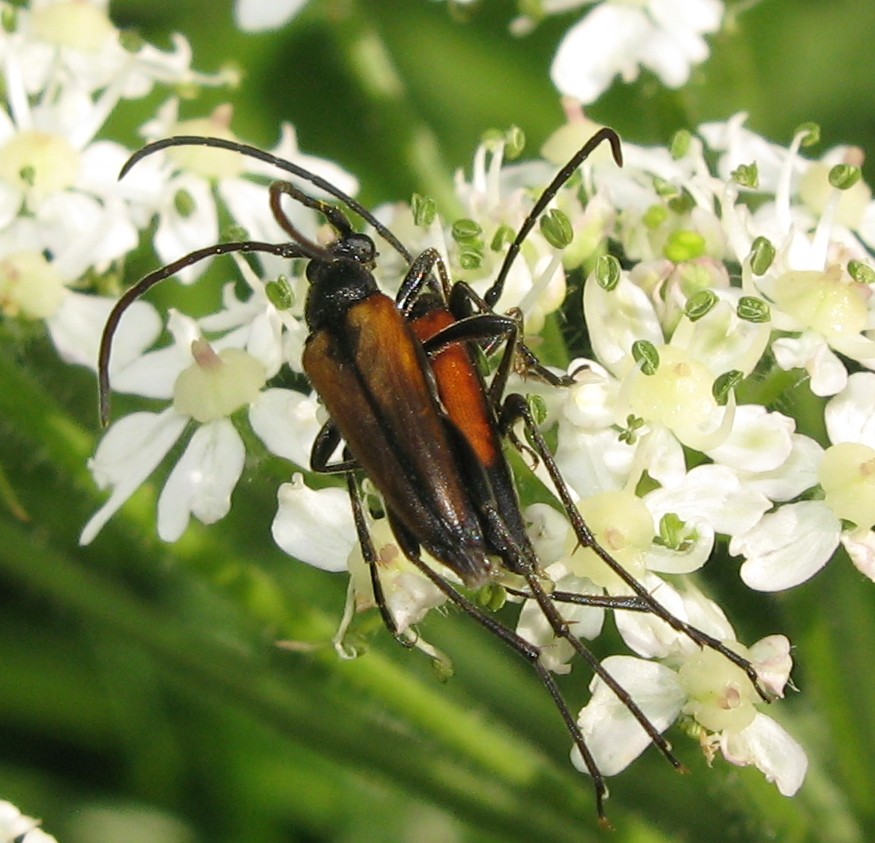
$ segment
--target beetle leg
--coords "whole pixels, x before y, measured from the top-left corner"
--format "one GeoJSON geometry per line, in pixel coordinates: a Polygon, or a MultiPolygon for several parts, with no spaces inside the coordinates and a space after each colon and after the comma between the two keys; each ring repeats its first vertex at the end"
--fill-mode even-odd
{"type": "MultiPolygon", "coordinates": [[[[607,795],[607,788],[602,774],[553,676],[540,661],[541,648],[532,644],[502,624],[493,616],[487,613],[458,591],[434,571],[417,555],[409,555],[410,559],[431,582],[472,619],[526,660],[530,664],[549,693],[583,759],[588,772],[593,780],[598,818],[603,825],[609,826],[604,809],[604,800],[607,795]]],[[[598,663],[591,653],[588,661],[598,663]]]]}
{"type": "Polygon", "coordinates": [[[771,703],[772,697],[762,685],[755,669],[749,661],[729,648],[719,640],[678,618],[654,598],[641,583],[618,562],[599,544],[575,505],[570,492],[523,396],[511,393],[505,399],[501,412],[500,425],[503,431],[509,430],[518,419],[523,421],[534,445],[550,476],[556,491],[581,546],[591,548],[599,557],[648,607],[650,612],[690,639],[701,647],[707,647],[719,653],[744,671],[762,699],[771,703]]]}
{"type": "Polygon", "coordinates": [[[386,602],[385,596],[379,574],[379,562],[374,544],[369,531],[360,488],[353,472],[347,472],[347,488],[349,495],[358,538],[364,560],[368,568],[375,602],[385,627],[399,643],[406,647],[411,647],[416,643],[414,639],[400,632],[386,602]]]}
{"type": "Polygon", "coordinates": [[[435,248],[431,247],[426,249],[412,261],[396,295],[396,305],[405,317],[409,317],[411,309],[416,300],[425,288],[429,287],[440,296],[443,302],[447,302],[450,298],[452,286],[447,268],[439,252],[435,248]],[[436,269],[439,277],[439,284],[432,271],[436,269]]]}

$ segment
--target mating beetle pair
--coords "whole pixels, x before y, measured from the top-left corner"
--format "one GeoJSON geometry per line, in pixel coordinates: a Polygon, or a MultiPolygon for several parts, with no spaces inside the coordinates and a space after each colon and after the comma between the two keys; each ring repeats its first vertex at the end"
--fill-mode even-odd
{"type": "Polygon", "coordinates": [[[311,459],[313,471],[346,474],[358,535],[384,621],[394,635],[398,631],[382,596],[376,553],[369,534],[357,475],[363,472],[382,495],[392,531],[403,553],[448,599],[527,660],[549,692],[594,782],[598,815],[604,821],[605,781],[551,673],[541,662],[541,649],[502,624],[421,559],[423,550],[455,574],[467,587],[476,588],[510,573],[525,584],[518,592],[535,601],[554,634],[568,643],[618,697],[670,762],[680,768],[665,739],[560,616],[557,600],[652,613],[700,645],[714,649],[744,670],[765,699],[751,664],[717,640],[673,616],[597,542],[583,520],[522,395],[503,395],[510,371],[518,359],[533,373],[559,385],[566,381],[541,367],[521,342],[519,321],[493,312],[509,270],[527,234],[563,184],[602,141],[609,141],[617,164],[622,163],[618,136],[605,128],[591,138],[548,185],[519,230],[492,286],[482,300],[465,283],[452,284],[437,251],[429,250],[414,258],[388,229],[357,202],[309,171],[249,146],[214,138],[176,137],[148,145],[127,162],[122,175],[142,157],[170,146],[197,144],[236,151],[274,165],[329,193],[373,226],[377,234],[404,258],[409,267],[395,300],[380,292],[372,273],[377,252],[372,238],[356,232],[339,208],[309,196],[287,181],[276,181],[269,187],[272,214],[291,239],[287,244],[241,241],[200,249],[145,277],[122,296],[109,318],[102,339],[99,365],[102,419],[108,415],[108,364],[113,335],[126,306],[160,281],[205,257],[234,252],[259,252],[308,260],[306,272],[310,285],[304,311],[310,333],[302,356],[304,369],[331,416],[314,441],[311,459]],[[581,546],[590,547],[631,590],[630,597],[597,597],[550,592],[528,535],[502,443],[519,420],[524,423],[539,459],[543,462],[581,546]],[[327,247],[314,243],[298,231],[281,208],[284,195],[321,212],[338,235],[327,247]],[[476,346],[492,347],[503,341],[506,345],[495,375],[487,387],[475,363],[476,346]],[[330,462],[342,441],[344,447],[342,461],[330,462]]]}

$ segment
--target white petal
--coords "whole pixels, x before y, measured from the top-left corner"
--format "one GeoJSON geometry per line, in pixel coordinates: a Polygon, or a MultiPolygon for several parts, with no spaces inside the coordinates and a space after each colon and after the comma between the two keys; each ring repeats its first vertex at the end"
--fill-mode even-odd
{"type": "Polygon", "coordinates": [[[623,275],[615,288],[610,291],[605,290],[593,277],[587,279],[584,289],[584,308],[593,348],[600,362],[616,376],[623,377],[633,365],[631,349],[634,341],[647,340],[659,347],[663,346],[664,340],[658,317],[646,293],[623,275]]]}
{"type": "Polygon", "coordinates": [[[196,321],[174,310],[171,310],[167,325],[174,338],[174,342],[170,345],[141,355],[127,365],[117,369],[113,368],[112,386],[115,391],[140,395],[145,397],[171,399],[173,395],[174,385],[181,371],[192,364],[191,343],[200,337],[201,333],[196,321]]]}
{"type": "Polygon", "coordinates": [[[837,394],[845,386],[848,376],[845,366],[830,348],[822,336],[812,331],[807,331],[798,337],[781,337],[773,342],[772,349],[778,364],[782,369],[805,368],[811,376],[810,386],[813,393],[821,397],[837,394]]]}
{"type": "MultiPolygon", "coordinates": [[[[592,684],[592,699],[579,713],[578,722],[586,742],[601,772],[607,776],[618,774],[644,751],[651,742],[650,738],[626,707],[600,679],[596,677],[592,684]]],[[[685,700],[685,694],[680,686],[675,672],[660,664],[624,656],[613,656],[604,660],[601,665],[624,687],[657,730],[662,732],[676,719],[685,700]]],[[[572,763],[583,772],[588,772],[576,746],[572,751],[572,763]]]]}
{"type": "Polygon", "coordinates": [[[575,426],[591,433],[600,431],[613,426],[615,413],[614,406],[619,388],[619,382],[612,378],[602,366],[591,361],[578,360],[577,365],[587,367],[574,374],[575,383],[565,391],[561,409],[563,417],[575,426]]]}
{"type": "Polygon", "coordinates": [[[709,559],[714,547],[715,535],[710,525],[703,521],[685,522],[689,538],[684,540],[683,550],[655,545],[647,552],[647,569],[660,573],[675,574],[687,574],[699,570],[709,559]]]}
{"type": "MultiPolygon", "coordinates": [[[[682,635],[658,617],[648,612],[637,612],[628,611],[615,613],[615,622],[620,635],[629,648],[644,658],[666,658],[683,652],[686,648],[682,635]]],[[[686,610],[680,594],[671,586],[650,573],[640,580],[654,599],[680,620],[686,620],[686,610]]]]}
{"type": "Polygon", "coordinates": [[[271,388],[262,392],[249,409],[249,418],[253,429],[271,452],[290,461],[303,468],[308,468],[310,464],[310,450],[321,425],[317,417],[318,404],[314,396],[307,396],[289,389],[271,388]]]}
{"type": "Polygon", "coordinates": [[[332,487],[315,490],[306,487],[302,474],[295,474],[292,482],[281,485],[278,491],[278,511],[272,525],[272,534],[278,546],[285,552],[303,562],[327,571],[347,571],[347,561],[357,538],[348,496],[344,489],[332,487]]]}
{"type": "Polygon", "coordinates": [[[683,447],[673,433],[663,426],[657,426],[640,439],[635,452],[635,466],[632,473],[646,470],[647,474],[664,486],[675,486],[680,484],[686,476],[686,465],[683,447]]]}
{"type": "MultiPolygon", "coordinates": [[[[181,214],[173,204],[164,207],[160,216],[153,242],[160,259],[166,263],[174,261],[193,250],[218,242],[218,219],[215,201],[206,180],[183,174],[173,180],[167,189],[171,196],[183,190],[192,201],[191,213],[181,214]]],[[[175,277],[188,284],[207,268],[209,261],[205,260],[177,272],[175,277]]]]}
{"type": "Polygon", "coordinates": [[[605,3],[594,9],[567,32],[559,46],[551,67],[551,78],[561,93],[571,96],[585,104],[595,101],[609,86],[615,75],[620,74],[625,82],[632,81],[638,76],[637,57],[638,46],[649,36],[652,27],[642,10],[605,3]]]}
{"type": "Polygon", "coordinates": [[[80,544],[89,544],[110,518],[125,502],[153,471],[176,442],[187,424],[187,418],[169,408],[159,414],[141,412],[124,417],[111,426],[101,441],[89,466],[100,488],[113,487],[112,493],[109,499],[87,523],[80,537],[80,544]]]}
{"type": "Polygon", "coordinates": [[[762,405],[742,405],[737,407],[731,433],[725,442],[707,453],[716,462],[735,467],[743,466],[746,472],[770,471],[782,465],[789,456],[792,448],[791,434],[795,431],[795,420],[777,412],[769,412],[762,405]]]}
{"type": "Polygon", "coordinates": [[[716,532],[731,535],[736,535],[750,530],[770,507],[771,503],[762,495],[743,484],[732,469],[719,465],[701,465],[689,471],[683,481],[675,487],[659,489],[647,494],[648,507],[654,512],[675,512],[682,520],[694,523],[706,522],[716,532]]]}
{"type": "MultiPolygon", "coordinates": [[[[65,297],[58,312],[47,321],[51,337],[63,360],[76,365],[84,365],[96,370],[99,345],[104,326],[115,301],[109,298],[86,295],[70,291],[65,297]]],[[[138,356],[157,339],[162,329],[161,320],[153,306],[145,302],[134,302],[123,315],[114,338],[110,369],[114,371],[126,365],[138,356]]]]}
{"type": "Polygon", "coordinates": [[[802,747],[772,718],[758,713],[751,724],[739,732],[724,735],[721,741],[721,748],[725,758],[730,762],[740,766],[753,765],[763,772],[767,781],[775,783],[783,796],[793,796],[800,788],[807,772],[808,760],[802,747]]]}
{"type": "Polygon", "coordinates": [[[5,800],[0,800],[0,840],[7,841],[12,841],[25,835],[32,831],[37,825],[39,820],[23,815],[15,805],[5,800]]]}
{"type": "Polygon", "coordinates": [[[651,69],[669,88],[678,88],[685,84],[689,77],[691,65],[700,63],[706,59],[709,53],[708,46],[700,34],[718,31],[724,6],[717,0],[651,0],[648,4],[650,13],[658,24],[656,32],[641,45],[640,58],[641,64],[651,69]]]}
{"type": "Polygon", "coordinates": [[[245,461],[245,447],[233,425],[226,417],[200,426],[193,436],[185,452],[170,474],[158,501],[158,533],[164,541],[176,541],[183,533],[192,514],[203,523],[210,524],[222,519],[230,510],[230,496],[239,479],[245,461]]]}
{"type": "Polygon", "coordinates": [[[307,0],[237,0],[234,11],[236,25],[242,30],[248,32],[259,32],[279,28],[299,12],[307,0]]]}
{"type": "MultiPolygon", "coordinates": [[[[687,585],[683,598],[686,619],[691,625],[721,641],[730,641],[735,640],[735,632],[720,606],[693,586],[687,585]]],[[[698,646],[687,640],[692,647],[698,650],[698,646]]],[[[691,648],[685,648],[688,652],[691,648]]]]}
{"type": "Polygon", "coordinates": [[[543,566],[550,566],[566,555],[567,542],[570,525],[566,516],[550,505],[541,503],[536,503],[526,508],[524,512],[527,533],[533,545],[538,558],[543,566]]]}
{"type": "Polygon", "coordinates": [[[746,487],[759,493],[773,501],[790,501],[818,483],[818,471],[824,452],[823,447],[813,439],[801,434],[794,434],[791,438],[792,447],[790,454],[783,464],[774,470],[753,474],[742,471],[740,474],[746,487]]]}
{"type": "Polygon", "coordinates": [[[783,506],[776,511],[765,515],[758,525],[744,535],[733,537],[728,550],[733,555],[742,555],[747,558],[740,568],[741,579],[751,588],[762,591],[776,591],[795,586],[809,579],[827,563],[838,545],[841,531],[841,523],[822,501],[805,501],[783,506]]]}
{"type": "Polygon", "coordinates": [[[771,693],[778,697],[783,697],[784,688],[789,678],[792,667],[791,647],[789,639],[783,635],[771,635],[759,640],[749,648],[748,657],[756,669],[758,677],[771,693]]]}
{"type": "MultiPolygon", "coordinates": [[[[553,673],[564,674],[571,670],[569,663],[576,653],[568,642],[557,638],[553,629],[536,600],[526,600],[520,613],[516,632],[531,643],[543,648],[540,657],[541,664],[553,673]]],[[[557,609],[575,636],[581,639],[592,640],[600,634],[604,620],[604,608],[554,601],[557,609]]],[[[569,575],[560,577],[555,583],[555,590],[590,596],[603,594],[603,590],[593,584],[590,580],[569,575]]]]}
{"type": "Polygon", "coordinates": [[[875,532],[864,530],[856,530],[851,533],[847,533],[842,536],[842,543],[855,567],[871,580],[875,581],[875,532]]]}
{"type": "Polygon", "coordinates": [[[831,443],[849,442],[863,444],[875,448],[875,374],[868,372],[859,372],[850,376],[845,387],[827,403],[824,413],[827,430],[831,443]]]}
{"type": "Polygon", "coordinates": [[[634,448],[618,439],[617,431],[610,428],[596,433],[589,433],[566,424],[560,424],[559,443],[555,456],[556,462],[569,486],[583,498],[605,491],[619,490],[624,487],[635,455],[634,448]]]}

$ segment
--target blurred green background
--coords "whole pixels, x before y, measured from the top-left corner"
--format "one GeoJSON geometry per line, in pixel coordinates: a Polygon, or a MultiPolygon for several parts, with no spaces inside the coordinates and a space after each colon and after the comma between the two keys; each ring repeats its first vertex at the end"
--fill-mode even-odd
{"type": "MultiPolygon", "coordinates": [[[[209,529],[193,525],[179,543],[167,547],[154,534],[155,483],[138,494],[89,549],[78,548],[80,527],[101,502],[84,465],[98,438],[93,375],[60,367],[45,339],[7,322],[0,348],[0,461],[5,479],[0,508],[0,795],[43,819],[61,843],[274,843],[294,841],[576,841],[603,839],[595,821],[590,785],[568,762],[569,740],[544,691],[523,665],[454,613],[429,617],[422,634],[453,656],[457,676],[442,686],[423,657],[399,648],[384,631],[375,632],[366,658],[340,663],[327,644],[344,602],[345,581],[290,561],[270,540],[276,488],[288,469],[264,457],[248,467],[228,519],[209,529]],[[277,649],[277,638],[316,643],[306,653],[277,649]]],[[[563,119],[548,73],[552,51],[575,16],[550,19],[525,40],[507,34],[513,4],[485,0],[458,23],[443,3],[426,0],[313,0],[283,32],[249,36],[234,30],[230,2],[120,0],[111,5],[113,20],[163,47],[174,30],[191,39],[197,68],[208,71],[233,61],[245,74],[238,91],[210,92],[183,107],[184,116],[201,116],[221,101],[233,102],[237,134],[262,146],[274,145],[283,119],[296,125],[302,150],[335,160],[359,176],[365,204],[408,198],[414,190],[441,195],[453,170],[467,166],[483,131],[516,123],[526,131],[532,151],[563,119]],[[398,77],[390,93],[378,91],[369,72],[376,55],[386,59],[398,77]]],[[[608,808],[617,841],[862,841],[875,839],[875,705],[875,589],[841,555],[813,582],[787,595],[753,595],[738,585],[736,560],[709,564],[706,583],[728,609],[743,641],[784,630],[796,644],[798,688],[774,713],[807,748],[813,765],[798,797],[786,800],[756,772],[717,762],[709,772],[694,744],[676,732],[671,739],[693,774],[679,777],[652,751],[613,782],[608,808]]],[[[675,129],[747,110],[752,128],[784,144],[803,120],[822,123],[824,146],[849,142],[875,151],[875,3],[775,0],[755,6],[713,42],[713,55],[682,93],[665,92],[650,78],[610,91],[589,114],[635,142],[665,142],[675,129]]],[[[138,144],[136,128],[164,98],[156,95],[113,119],[112,132],[131,148],[138,144]]],[[[587,672],[578,670],[562,684],[574,707],[586,698],[587,672]]]]}

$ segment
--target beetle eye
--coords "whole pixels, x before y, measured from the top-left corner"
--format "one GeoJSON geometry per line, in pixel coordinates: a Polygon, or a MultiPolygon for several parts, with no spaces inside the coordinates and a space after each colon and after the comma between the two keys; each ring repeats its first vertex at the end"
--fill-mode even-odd
{"type": "Polygon", "coordinates": [[[358,233],[354,233],[336,243],[333,250],[336,256],[349,258],[365,266],[372,265],[376,257],[376,249],[373,241],[369,236],[358,233]]]}

